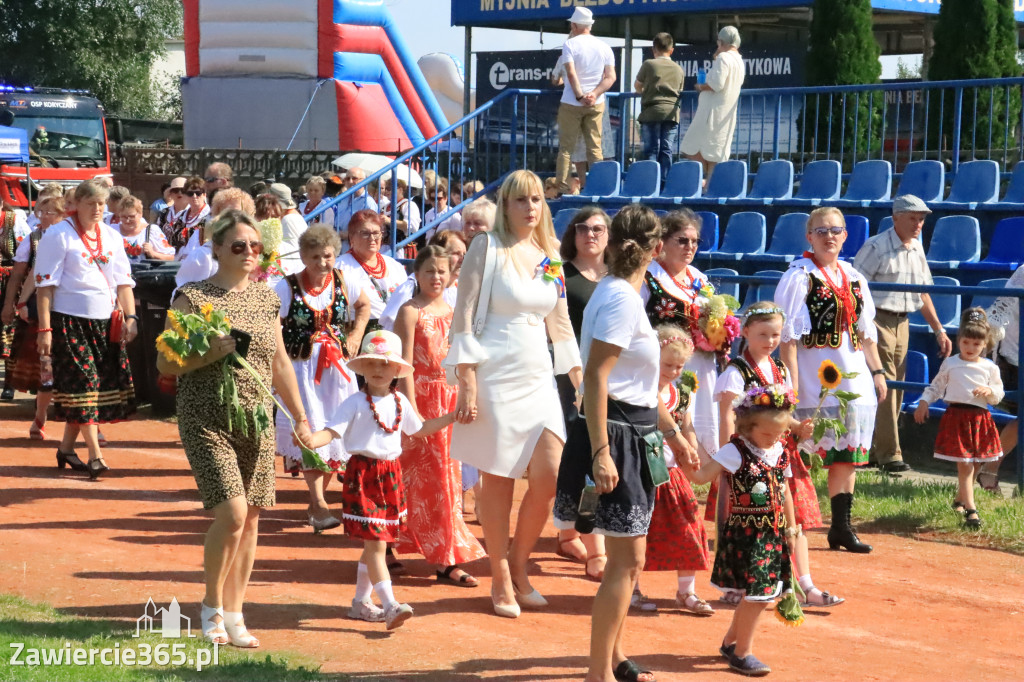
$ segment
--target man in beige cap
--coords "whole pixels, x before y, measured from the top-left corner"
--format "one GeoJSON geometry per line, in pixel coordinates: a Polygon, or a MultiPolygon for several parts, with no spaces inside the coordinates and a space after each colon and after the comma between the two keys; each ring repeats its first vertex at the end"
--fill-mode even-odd
{"type": "Polygon", "coordinates": [[[302,270],[303,266],[299,253],[298,241],[300,236],[309,227],[298,210],[293,197],[291,188],[287,185],[275,182],[270,185],[268,192],[275,197],[282,208],[283,214],[281,218],[282,230],[282,239],[280,251],[282,269],[286,275],[302,270]]]}
{"type": "MultiPolygon", "coordinates": [[[[931,285],[933,281],[920,238],[926,215],[932,212],[920,198],[909,194],[896,197],[893,203],[893,228],[868,239],[855,257],[854,267],[870,281],[906,284],[931,285]]],[[[936,336],[941,356],[946,357],[951,351],[952,345],[939,320],[930,296],[926,294],[894,292],[872,292],[876,309],[875,322],[878,332],[878,351],[887,380],[905,381],[909,338],[909,314],[919,309],[936,336]]],[[[891,389],[877,407],[872,457],[884,472],[895,473],[910,471],[910,467],[902,460],[897,421],[902,403],[903,391],[891,389]]]]}
{"type": "Polygon", "coordinates": [[[592,165],[603,159],[601,129],[605,103],[604,93],[610,89],[616,80],[614,56],[609,45],[590,34],[594,21],[592,11],[584,7],[576,7],[570,20],[571,26],[570,37],[565,42],[556,69],[564,69],[564,88],[558,112],[559,147],[556,174],[560,190],[565,193],[570,191],[569,182],[572,152],[580,136],[584,139],[588,163],[592,165]]]}

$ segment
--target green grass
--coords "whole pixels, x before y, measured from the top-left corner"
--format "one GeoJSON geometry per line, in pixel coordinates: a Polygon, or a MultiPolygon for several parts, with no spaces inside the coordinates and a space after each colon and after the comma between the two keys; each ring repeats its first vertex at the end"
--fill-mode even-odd
{"type": "MultiPolygon", "coordinates": [[[[955,512],[950,506],[956,491],[956,484],[927,483],[892,477],[877,471],[860,471],[857,476],[855,500],[853,515],[859,530],[874,532],[886,532],[910,536],[927,536],[949,543],[988,548],[1024,555],[1024,497],[1002,498],[975,488],[975,501],[984,526],[978,530],[969,530],[963,527],[963,513],[955,512]]],[[[824,470],[813,474],[822,510],[827,520],[831,512],[824,470]]]]}
{"type": "Polygon", "coordinates": [[[32,682],[37,681],[149,681],[172,682],[190,680],[245,680],[249,682],[283,682],[345,680],[344,676],[328,676],[320,673],[318,665],[306,656],[289,653],[246,653],[232,647],[219,647],[219,663],[197,672],[194,666],[157,665],[141,666],[103,666],[97,657],[95,665],[28,666],[11,665],[11,658],[15,651],[10,645],[15,642],[24,644],[26,649],[63,649],[68,641],[71,648],[98,649],[119,647],[122,652],[127,648],[139,649],[144,643],[153,647],[166,643],[185,643],[185,655],[194,658],[199,650],[213,647],[200,639],[163,639],[155,635],[149,635],[136,639],[123,621],[88,619],[67,617],[47,605],[33,603],[12,595],[0,595],[0,681],[32,682]]]}

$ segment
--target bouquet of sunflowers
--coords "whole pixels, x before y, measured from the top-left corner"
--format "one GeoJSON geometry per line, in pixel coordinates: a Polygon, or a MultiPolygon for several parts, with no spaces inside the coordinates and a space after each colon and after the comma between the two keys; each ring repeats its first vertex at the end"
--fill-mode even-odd
{"type": "Polygon", "coordinates": [[[260,234],[260,239],[263,245],[263,251],[260,255],[258,263],[251,276],[252,280],[265,282],[272,276],[283,276],[284,272],[281,264],[279,251],[283,236],[283,229],[280,219],[270,218],[257,223],[257,228],[260,234]]]}
{"type": "MultiPolygon", "coordinates": [[[[211,304],[203,304],[199,313],[187,313],[172,309],[167,311],[169,328],[164,330],[156,339],[156,349],[169,361],[183,367],[189,357],[205,355],[211,349],[210,340],[231,332],[230,318],[223,311],[215,310],[211,304]]],[[[251,433],[258,434],[270,428],[271,420],[262,401],[252,413],[252,432],[246,411],[241,404],[232,365],[236,364],[251,375],[262,392],[271,398],[291,423],[294,433],[295,423],[291,416],[264,383],[257,372],[246,359],[235,352],[221,360],[221,380],[218,390],[218,396],[222,405],[227,408],[228,430],[236,430],[247,437],[251,433]]],[[[331,471],[317,453],[301,445],[304,466],[327,472],[331,471]]]]}
{"type": "Polygon", "coordinates": [[[700,313],[690,320],[690,331],[696,349],[717,354],[722,361],[727,360],[733,341],[740,336],[742,325],[734,313],[740,306],[739,302],[732,296],[716,293],[713,286],[705,281],[699,289],[694,305],[700,313]]]}

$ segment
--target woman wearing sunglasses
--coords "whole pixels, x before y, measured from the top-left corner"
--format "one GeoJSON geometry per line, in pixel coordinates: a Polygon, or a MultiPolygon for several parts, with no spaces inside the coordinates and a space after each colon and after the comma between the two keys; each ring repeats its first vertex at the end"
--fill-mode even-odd
{"type": "MultiPolygon", "coordinates": [[[[275,428],[259,428],[251,420],[244,431],[238,423],[228,426],[228,411],[219,394],[225,357],[238,350],[256,370],[265,386],[273,386],[297,424],[297,434],[305,443],[310,431],[279,322],[280,298],[264,283],[250,281],[249,275],[257,265],[263,248],[254,220],[242,211],[226,210],[210,226],[213,256],[220,266],[209,279],[184,285],[171,306],[178,311],[201,314],[204,307],[225,311],[232,324],[232,335],[215,338],[207,355],[187,359],[182,367],[160,356],[157,363],[160,373],[178,375],[177,412],[180,438],[191,467],[205,509],[213,510],[213,522],[207,532],[204,549],[204,572],[206,587],[201,613],[203,635],[211,642],[246,648],[259,647],[259,641],[246,628],[243,618],[243,600],[254,560],[260,510],[275,504],[275,428]]],[[[272,415],[273,405],[248,372],[232,367],[241,407],[251,416],[260,404],[272,415]]]]}
{"type": "MultiPolygon", "coordinates": [[[[854,377],[841,379],[837,388],[860,396],[849,401],[844,421],[849,432],[839,436],[830,428],[821,439],[800,442],[802,452],[820,454],[828,471],[828,484],[832,516],[828,542],[831,549],[844,548],[850,552],[869,553],[872,547],[860,541],[850,524],[856,468],[867,464],[872,441],[877,401],[886,395],[885,378],[877,348],[877,331],[874,322],[875,310],[866,278],[838,256],[847,237],[844,215],[836,207],[823,207],[813,211],[808,219],[807,238],[812,250],[792,262],[777,287],[776,302],[785,312],[780,356],[791,372],[792,384],[799,389],[801,402],[794,416],[799,421],[813,416],[822,385],[829,379],[821,368],[824,361],[832,361],[843,373],[856,373],[854,377]]],[[[838,401],[830,395],[825,401],[820,415],[837,419],[840,415],[838,401]]]]}
{"type": "Polygon", "coordinates": [[[203,228],[211,218],[211,212],[206,199],[205,180],[195,175],[187,181],[184,187],[184,195],[188,202],[187,212],[175,226],[175,231],[170,241],[172,245],[178,250],[178,260],[184,260],[190,251],[198,245],[205,243],[203,228]]]}

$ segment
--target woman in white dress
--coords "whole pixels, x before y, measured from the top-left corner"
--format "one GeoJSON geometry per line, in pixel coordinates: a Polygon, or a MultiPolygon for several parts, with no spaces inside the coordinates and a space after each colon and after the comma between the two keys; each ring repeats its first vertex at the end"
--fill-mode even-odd
{"type": "Polygon", "coordinates": [[[408,277],[404,266],[393,258],[379,252],[384,235],[383,218],[373,210],[365,209],[357,212],[352,216],[348,228],[351,249],[339,259],[336,267],[342,271],[345,281],[352,291],[364,291],[370,302],[370,320],[367,327],[367,332],[380,328],[379,320],[392,294],[408,277]]]}
{"type": "MultiPolygon", "coordinates": [[[[284,343],[296,375],[299,391],[311,429],[319,430],[326,427],[328,416],[349,396],[357,391],[355,375],[345,367],[346,360],[358,352],[369,314],[370,303],[364,291],[352,300],[341,272],[335,269],[335,258],[341,242],[332,227],[316,225],[304,232],[297,241],[304,269],[277,282],[274,289],[281,301],[280,313],[284,343]]],[[[285,471],[302,471],[310,493],[308,512],[309,523],[317,533],[341,525],[327,505],[324,495],[332,474],[341,471],[348,456],[338,438],[316,451],[333,471],[327,472],[303,467],[301,450],[292,441],[290,424],[283,411],[278,411],[276,419],[276,451],[285,458],[285,471]]]]}
{"type": "Polygon", "coordinates": [[[558,247],[540,179],[530,171],[520,170],[509,175],[498,192],[498,210],[493,231],[472,241],[461,272],[450,349],[444,365],[455,368],[460,388],[451,446],[451,458],[473,465],[481,472],[482,488],[476,511],[482,525],[493,576],[491,595],[496,615],[517,618],[520,604],[542,608],[547,602],[532,586],[527,575],[527,560],[552,510],[557,471],[566,432],[553,375],[569,373],[577,387],[582,374],[579,352],[568,315],[560,269],[549,266],[558,256],[558,247]],[[509,525],[515,481],[527,473],[529,486],[520,506],[515,535],[509,548],[509,525]],[[547,345],[549,336],[554,348],[554,366],[547,345]],[[482,295],[487,307],[476,310],[482,295]]]}
{"type": "Polygon", "coordinates": [[[728,159],[735,130],[738,110],[738,101],[745,74],[744,62],[738,50],[741,41],[738,30],[732,26],[726,26],[720,30],[713,64],[707,75],[705,84],[696,84],[695,88],[699,93],[697,109],[680,144],[680,151],[689,158],[700,162],[704,167],[705,186],[712,174],[715,165],[728,159]]]}
{"type": "MultiPolygon", "coordinates": [[[[832,515],[828,539],[830,548],[862,553],[871,552],[871,546],[860,542],[850,523],[857,467],[867,465],[872,441],[877,401],[886,395],[885,377],[877,349],[877,331],[874,323],[875,310],[866,278],[846,262],[838,259],[847,236],[844,216],[838,208],[824,207],[813,211],[808,219],[807,238],[812,248],[810,256],[793,261],[777,287],[776,302],[785,312],[780,355],[791,374],[792,384],[797,387],[801,401],[795,412],[796,420],[808,419],[815,411],[822,382],[818,375],[824,361],[831,361],[844,373],[857,373],[855,377],[841,380],[838,389],[858,394],[858,398],[849,401],[845,421],[848,433],[838,438],[831,428],[819,441],[805,440],[800,443],[801,451],[820,454],[828,473],[828,484],[832,515]]],[[[839,402],[830,395],[824,402],[821,416],[839,418],[839,402]]]]}
{"type": "MultiPolygon", "coordinates": [[[[651,325],[675,322],[687,330],[698,314],[694,306],[699,302],[698,292],[707,282],[706,276],[691,265],[699,246],[701,223],[700,217],[687,208],[670,213],[662,218],[663,234],[661,255],[648,266],[644,287],[640,290],[651,325]]],[[[696,350],[684,368],[695,373],[699,383],[695,400],[694,429],[697,436],[701,461],[705,461],[718,450],[719,415],[713,394],[718,375],[717,360],[713,352],[696,350]]]]}

